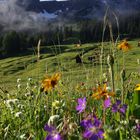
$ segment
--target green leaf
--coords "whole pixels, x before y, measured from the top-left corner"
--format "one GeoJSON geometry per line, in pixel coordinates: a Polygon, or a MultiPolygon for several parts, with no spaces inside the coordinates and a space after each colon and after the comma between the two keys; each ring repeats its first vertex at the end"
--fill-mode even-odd
{"type": "Polygon", "coordinates": [[[132,94],[135,94],[133,96],[133,100],[132,104],[131,109],[132,114],[137,118],[140,118],[140,110],[139,112],[140,108],[140,91],[136,91],[132,94]]]}

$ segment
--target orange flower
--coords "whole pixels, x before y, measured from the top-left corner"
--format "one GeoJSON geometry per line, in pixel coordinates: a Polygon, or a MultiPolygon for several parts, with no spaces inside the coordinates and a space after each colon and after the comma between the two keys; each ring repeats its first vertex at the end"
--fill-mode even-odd
{"type": "Polygon", "coordinates": [[[57,73],[51,76],[52,77],[46,76],[45,78],[42,82],[42,85],[43,91],[47,92],[53,89],[57,84],[61,76],[61,74],[59,73],[57,73]]]}
{"type": "Polygon", "coordinates": [[[124,51],[122,52],[126,52],[131,49],[131,47],[126,40],[124,40],[118,45],[118,49],[124,51]]]}
{"type": "Polygon", "coordinates": [[[106,99],[110,96],[114,97],[112,96],[116,95],[112,92],[108,92],[107,90],[107,86],[105,83],[103,88],[101,88],[100,84],[96,90],[96,92],[92,94],[92,97],[95,99],[102,99],[100,98],[106,99]]]}

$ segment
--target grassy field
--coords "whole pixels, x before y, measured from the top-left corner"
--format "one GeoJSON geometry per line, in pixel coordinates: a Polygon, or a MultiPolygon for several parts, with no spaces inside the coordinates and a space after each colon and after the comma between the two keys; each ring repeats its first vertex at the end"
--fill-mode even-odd
{"type": "Polygon", "coordinates": [[[117,49],[117,43],[114,47],[111,42],[97,43],[83,44],[79,48],[74,45],[42,46],[41,45],[40,54],[40,58],[38,61],[36,47],[28,51],[28,55],[22,55],[17,57],[13,57],[0,60],[0,120],[0,140],[19,140],[23,139],[30,140],[43,140],[46,136],[46,140],[83,140],[81,139],[98,140],[102,139],[109,140],[139,140],[140,128],[140,117],[139,111],[140,107],[139,94],[135,94],[134,91],[135,86],[140,83],[140,64],[138,61],[140,58],[140,47],[137,46],[139,40],[134,40],[127,42],[133,47],[127,53],[117,49]],[[82,63],[76,63],[75,57],[80,54],[82,55],[82,63]],[[46,81],[42,81],[46,74],[55,76],[50,77],[46,77],[46,81]],[[101,49],[103,49],[103,53],[101,56],[101,49]],[[112,56],[114,52],[114,58],[112,56]],[[57,75],[59,73],[61,76],[57,75]]]}
{"type": "MultiPolygon", "coordinates": [[[[100,43],[92,43],[90,44],[84,44],[78,48],[74,45],[49,46],[42,46],[41,49],[41,56],[39,62],[37,62],[37,57],[35,49],[30,50],[30,55],[21,56],[17,57],[13,57],[5,59],[0,60],[0,75],[1,77],[0,86],[6,89],[11,89],[15,87],[17,79],[21,78],[24,83],[28,78],[40,79],[44,76],[47,71],[48,75],[58,71],[63,73],[63,78],[66,79],[72,83],[88,80],[94,79],[98,77],[100,73],[100,66],[98,65],[95,66],[94,61],[92,62],[88,60],[88,57],[93,56],[96,52],[100,53],[100,49],[101,45],[100,43]],[[83,58],[83,63],[81,64],[77,64],[75,59],[76,55],[81,53],[84,53],[83,58]]],[[[133,40],[135,41],[129,41],[132,46],[132,50],[129,52],[125,54],[125,59],[126,69],[127,73],[140,71],[140,64],[139,66],[136,59],[140,59],[140,49],[137,45],[138,40],[133,40]]],[[[109,54],[111,48],[111,44],[108,42],[109,43],[104,43],[104,50],[105,55],[109,54]]],[[[122,69],[122,63],[123,57],[121,53],[122,52],[119,52],[118,57],[119,69],[122,69]]],[[[106,61],[107,57],[106,56],[103,60],[105,64],[104,67],[104,72],[107,72],[107,68],[106,61]]],[[[98,58],[100,59],[100,54],[99,54],[98,58]]]]}

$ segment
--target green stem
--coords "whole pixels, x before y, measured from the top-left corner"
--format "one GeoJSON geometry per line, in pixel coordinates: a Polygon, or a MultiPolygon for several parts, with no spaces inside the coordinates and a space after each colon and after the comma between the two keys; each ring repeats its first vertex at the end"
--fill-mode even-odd
{"type": "Polygon", "coordinates": [[[120,140],[123,140],[123,138],[121,130],[119,130],[119,132],[120,140]]]}
{"type": "Polygon", "coordinates": [[[115,88],[114,79],[114,70],[113,65],[110,66],[111,72],[111,78],[112,88],[113,92],[115,92],[115,88]]]}
{"type": "Polygon", "coordinates": [[[104,108],[103,111],[103,122],[105,126],[106,120],[106,111],[104,107],[102,108],[104,108]]]}

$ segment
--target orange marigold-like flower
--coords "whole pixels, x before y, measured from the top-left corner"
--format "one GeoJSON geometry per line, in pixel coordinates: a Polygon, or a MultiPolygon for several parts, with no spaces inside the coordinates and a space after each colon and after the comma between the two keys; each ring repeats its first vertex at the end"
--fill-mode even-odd
{"type": "Polygon", "coordinates": [[[118,45],[118,49],[124,51],[122,52],[126,52],[131,49],[131,47],[129,43],[125,40],[124,40],[118,45]]]}
{"type": "Polygon", "coordinates": [[[43,81],[42,82],[42,88],[44,92],[47,92],[53,89],[57,84],[61,76],[61,74],[59,73],[55,73],[54,75],[50,76],[47,75],[43,81]]]}
{"type": "Polygon", "coordinates": [[[108,92],[107,90],[107,86],[108,85],[104,84],[103,89],[99,84],[98,88],[94,91],[96,92],[92,94],[92,97],[95,99],[102,99],[100,98],[106,99],[111,96],[113,97],[115,94],[114,92],[108,92]]]}

